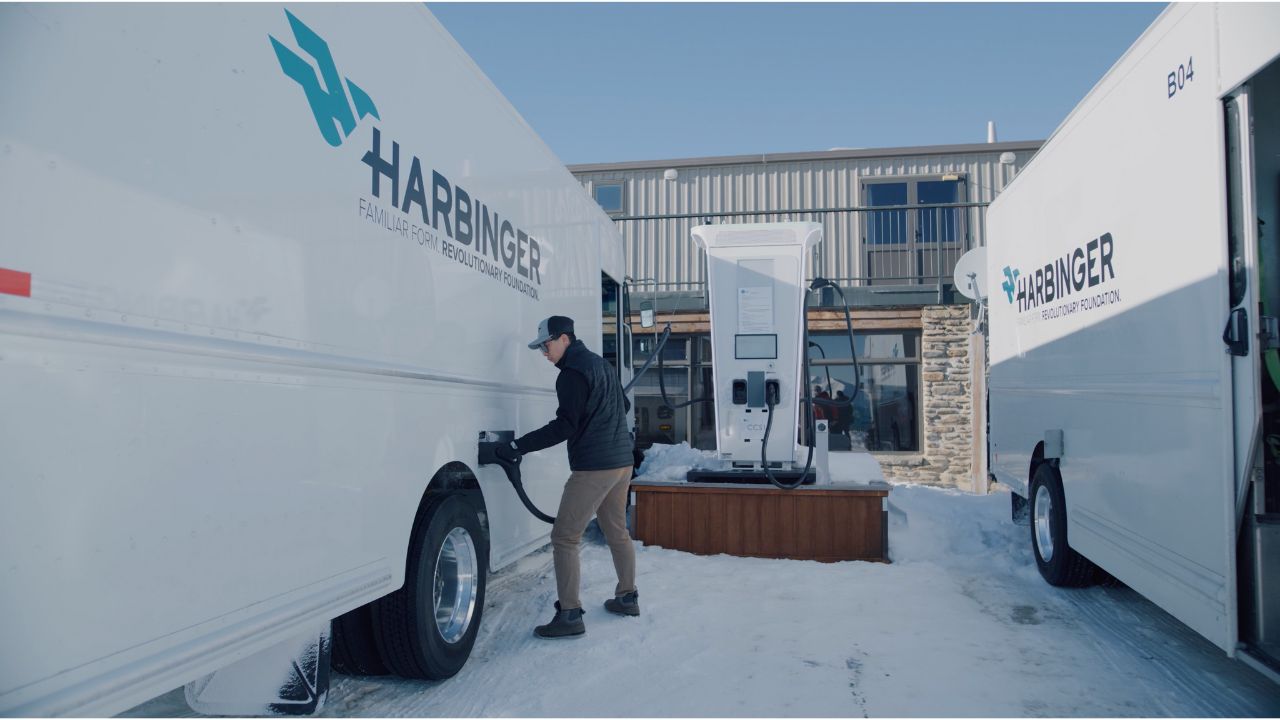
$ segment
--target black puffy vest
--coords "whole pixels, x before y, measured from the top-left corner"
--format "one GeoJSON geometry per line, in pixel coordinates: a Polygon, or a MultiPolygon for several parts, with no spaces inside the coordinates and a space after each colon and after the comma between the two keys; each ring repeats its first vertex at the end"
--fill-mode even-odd
{"type": "Polygon", "coordinates": [[[618,376],[608,362],[588,349],[579,339],[568,346],[559,364],[561,371],[577,372],[587,380],[588,395],[582,421],[574,435],[566,440],[571,470],[601,470],[633,466],[633,442],[628,426],[623,392],[618,376]]]}

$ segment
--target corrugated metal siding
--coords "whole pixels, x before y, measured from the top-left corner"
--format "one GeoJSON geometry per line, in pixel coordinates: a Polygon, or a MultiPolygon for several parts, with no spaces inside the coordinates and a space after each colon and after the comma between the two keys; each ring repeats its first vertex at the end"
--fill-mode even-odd
{"type": "MultiPolygon", "coordinates": [[[[868,178],[936,176],[954,172],[966,176],[969,202],[990,203],[1001,184],[1000,172],[1006,182],[1031,159],[1031,151],[1020,151],[1012,168],[999,165],[999,151],[975,153],[747,164],[680,168],[677,181],[664,181],[662,169],[620,170],[575,173],[589,192],[596,183],[624,182],[625,215],[634,216],[759,210],[759,216],[718,219],[714,222],[749,222],[813,220],[823,222],[825,242],[813,258],[809,273],[832,278],[864,278],[868,275],[860,245],[863,223],[858,213],[794,214],[784,216],[772,212],[781,209],[861,206],[864,202],[860,192],[861,181],[868,178]]],[[[629,276],[668,284],[703,282],[706,265],[689,232],[702,218],[625,221],[618,222],[626,243],[629,276]]],[[[970,246],[985,244],[985,210],[977,207],[965,211],[970,246]]]]}

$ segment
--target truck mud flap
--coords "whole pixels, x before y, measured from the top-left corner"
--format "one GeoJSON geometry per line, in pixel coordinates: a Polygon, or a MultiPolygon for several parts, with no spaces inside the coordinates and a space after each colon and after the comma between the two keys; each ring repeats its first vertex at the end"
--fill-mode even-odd
{"type": "Polygon", "coordinates": [[[275,645],[185,685],[185,695],[188,705],[197,712],[210,715],[261,716],[297,716],[314,714],[324,706],[329,687],[330,673],[330,625],[326,622],[323,627],[275,645]]]}

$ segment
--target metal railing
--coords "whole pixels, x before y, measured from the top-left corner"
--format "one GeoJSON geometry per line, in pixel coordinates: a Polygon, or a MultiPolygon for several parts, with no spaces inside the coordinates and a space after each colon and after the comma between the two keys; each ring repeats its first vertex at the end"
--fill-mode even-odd
{"type": "Polygon", "coordinates": [[[808,274],[825,277],[845,287],[873,293],[897,293],[931,289],[940,304],[950,299],[954,265],[965,252],[985,244],[985,210],[986,202],[862,207],[832,207],[678,213],[615,217],[629,244],[632,274],[649,275],[645,288],[675,297],[704,295],[705,259],[693,256],[679,241],[688,240],[695,225],[721,223],[813,221],[824,225],[824,243],[814,252],[808,274]],[[666,279],[662,276],[696,276],[700,280],[666,279]]]}

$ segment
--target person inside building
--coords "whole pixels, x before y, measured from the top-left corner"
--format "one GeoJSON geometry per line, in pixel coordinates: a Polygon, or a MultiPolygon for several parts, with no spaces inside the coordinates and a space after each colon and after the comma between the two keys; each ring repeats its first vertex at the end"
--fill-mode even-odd
{"type": "Polygon", "coordinates": [[[590,351],[575,335],[572,318],[554,315],[540,322],[537,338],[527,346],[541,351],[560,371],[555,385],[559,404],[554,420],[496,450],[498,457],[517,464],[523,455],[566,442],[571,473],[564,488],[551,534],[558,597],[552,622],[535,628],[535,634],[544,638],[576,637],[586,633],[581,601],[579,544],[584,530],[595,515],[609,545],[618,581],[614,596],[603,603],[608,612],[628,616],[639,616],[638,591],[635,584],[635,551],[626,526],[626,505],[633,468],[633,440],[625,417],[630,408],[616,373],[602,357],[590,351]]]}
{"type": "Polygon", "coordinates": [[[841,389],[836,392],[835,400],[842,404],[835,407],[834,411],[835,416],[831,425],[831,433],[839,435],[848,435],[850,427],[852,415],[852,409],[849,397],[844,391],[844,389],[841,389]]]}
{"type": "MultiPolygon", "coordinates": [[[[829,407],[824,405],[815,403],[814,410],[814,419],[819,420],[828,419],[829,414],[829,407]]],[[[815,400],[830,400],[830,394],[820,385],[814,385],[812,398],[815,400]]]]}

